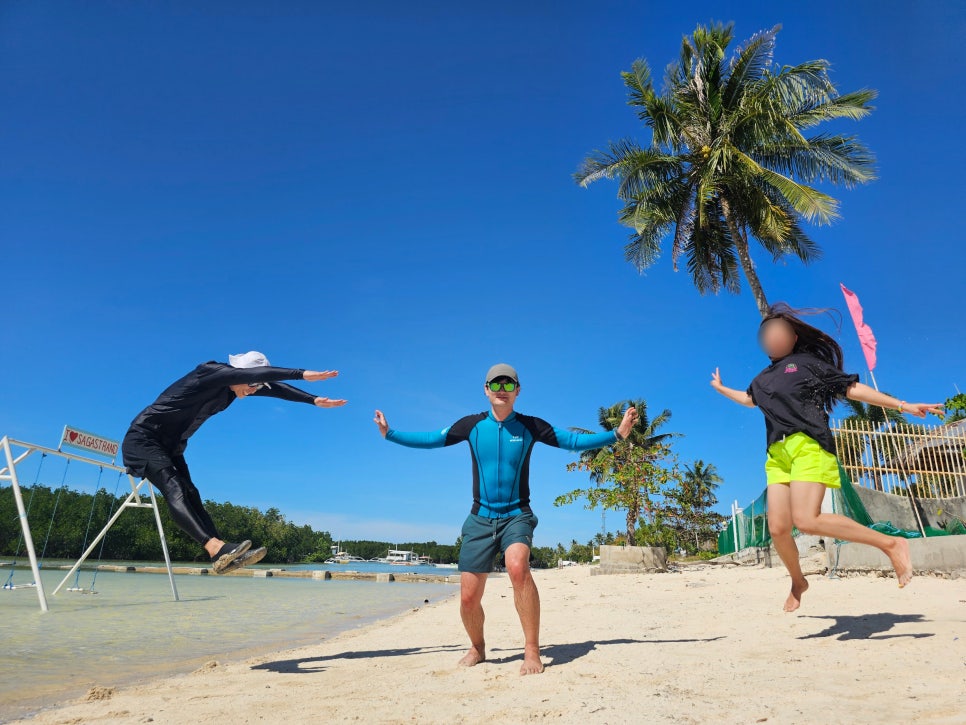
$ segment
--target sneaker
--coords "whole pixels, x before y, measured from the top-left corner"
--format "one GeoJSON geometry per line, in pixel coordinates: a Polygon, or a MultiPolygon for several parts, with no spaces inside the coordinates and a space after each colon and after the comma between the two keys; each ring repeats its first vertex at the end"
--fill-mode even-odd
{"type": "Polygon", "coordinates": [[[220,573],[224,574],[233,571],[255,564],[261,561],[267,553],[266,547],[260,547],[249,551],[231,561],[220,573]]]}
{"type": "Polygon", "coordinates": [[[215,574],[221,574],[239,557],[246,553],[250,548],[252,543],[249,539],[237,544],[226,543],[213,561],[212,569],[215,574]]]}

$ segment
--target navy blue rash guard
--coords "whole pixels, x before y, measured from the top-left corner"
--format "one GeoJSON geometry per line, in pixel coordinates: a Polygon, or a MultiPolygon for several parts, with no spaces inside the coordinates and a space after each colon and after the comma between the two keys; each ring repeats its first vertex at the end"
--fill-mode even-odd
{"type": "Polygon", "coordinates": [[[536,442],[573,451],[591,450],[613,444],[618,438],[615,432],[591,433],[576,433],[554,427],[542,419],[513,412],[501,423],[489,412],[464,417],[448,428],[433,432],[403,432],[390,429],[385,436],[386,440],[412,448],[436,448],[453,445],[465,441],[469,442],[473,465],[473,502],[472,513],[487,518],[501,519],[532,512],[530,506],[529,463],[532,448],[536,442]]]}

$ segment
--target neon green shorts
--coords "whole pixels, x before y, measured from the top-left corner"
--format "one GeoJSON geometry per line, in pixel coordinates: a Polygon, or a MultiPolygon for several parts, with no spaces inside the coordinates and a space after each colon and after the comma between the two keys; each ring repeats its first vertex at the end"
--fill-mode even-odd
{"type": "Polygon", "coordinates": [[[830,488],[840,488],[840,473],[836,456],[822,448],[815,440],[806,434],[799,432],[786,437],[769,446],[765,466],[767,485],[782,484],[787,485],[792,481],[799,481],[821,483],[830,488]]]}

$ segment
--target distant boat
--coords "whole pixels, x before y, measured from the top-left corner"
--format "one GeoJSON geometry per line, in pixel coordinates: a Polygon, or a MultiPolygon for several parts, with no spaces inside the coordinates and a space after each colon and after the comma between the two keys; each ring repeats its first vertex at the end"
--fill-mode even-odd
{"type": "Polygon", "coordinates": [[[438,563],[434,565],[436,568],[449,569],[457,569],[459,564],[453,563],[438,563]]]}
{"type": "Polygon", "coordinates": [[[374,559],[372,561],[386,564],[403,566],[434,565],[428,561],[428,557],[421,557],[413,551],[393,549],[389,549],[386,557],[382,557],[374,559]]]}
{"type": "Polygon", "coordinates": [[[355,556],[342,551],[338,551],[330,558],[324,561],[327,564],[346,564],[362,562],[366,562],[367,560],[361,557],[355,556]]]}

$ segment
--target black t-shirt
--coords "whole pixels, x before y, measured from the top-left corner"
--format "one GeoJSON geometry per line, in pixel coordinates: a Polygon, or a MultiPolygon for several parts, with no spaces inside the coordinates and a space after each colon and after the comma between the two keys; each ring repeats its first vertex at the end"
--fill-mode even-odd
{"type": "Polygon", "coordinates": [[[829,428],[828,410],[835,401],[845,396],[850,386],[859,381],[859,375],[844,373],[832,365],[809,353],[794,353],[774,362],[755,377],[747,391],[755,405],[763,412],[766,421],[767,447],[793,433],[802,432],[814,439],[827,451],[835,453],[834,439],[829,428]]]}

